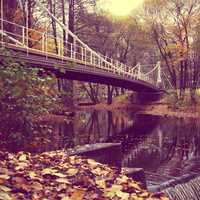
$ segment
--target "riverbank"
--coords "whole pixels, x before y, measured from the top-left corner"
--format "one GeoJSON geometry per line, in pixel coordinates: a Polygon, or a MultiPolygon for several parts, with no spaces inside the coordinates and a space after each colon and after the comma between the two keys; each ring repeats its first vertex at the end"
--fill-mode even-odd
{"type": "Polygon", "coordinates": [[[183,105],[177,106],[175,107],[173,103],[169,103],[166,99],[162,99],[161,101],[154,102],[146,104],[132,103],[128,97],[124,95],[116,98],[114,98],[113,103],[109,105],[105,103],[100,103],[95,105],[85,106],[78,107],[78,109],[85,109],[106,110],[110,111],[121,110],[130,110],[135,111],[142,114],[146,114],[158,116],[172,117],[183,118],[200,118],[200,104],[192,105],[183,105]]]}
{"type": "Polygon", "coordinates": [[[113,103],[109,105],[105,102],[104,102],[97,104],[91,105],[93,104],[77,106],[66,108],[61,108],[57,111],[55,113],[42,116],[37,119],[38,120],[42,122],[52,121],[61,122],[67,122],[72,118],[74,117],[74,111],[84,110],[85,111],[90,110],[105,111],[109,111],[114,112],[131,110],[133,112],[141,114],[145,114],[159,116],[167,117],[186,118],[193,118],[197,119],[200,118],[200,104],[192,105],[186,105],[174,106],[173,103],[169,103],[166,99],[162,99],[161,101],[154,102],[146,104],[132,103],[129,96],[125,95],[124,95],[113,98],[113,103]]]}
{"type": "Polygon", "coordinates": [[[173,105],[168,104],[160,103],[162,104],[157,103],[159,104],[153,104],[145,105],[139,112],[139,113],[152,115],[161,116],[169,117],[186,118],[193,118],[197,119],[200,118],[200,105],[198,106],[182,106],[178,108],[175,109],[171,106],[173,105]]]}
{"type": "Polygon", "coordinates": [[[86,109],[105,110],[109,111],[124,110],[131,110],[141,114],[146,114],[158,116],[172,117],[183,118],[200,118],[200,105],[195,106],[182,106],[178,108],[175,109],[171,104],[165,103],[153,103],[144,105],[136,104],[129,104],[131,103],[125,104],[127,103],[119,104],[113,104],[109,105],[102,103],[100,104],[99,104],[91,106],[85,106],[77,108],[79,109],[86,109]]]}
{"type": "Polygon", "coordinates": [[[153,194],[142,189],[138,183],[124,175],[116,168],[111,168],[107,166],[96,162],[90,159],[86,159],[76,156],[68,156],[66,151],[55,151],[40,154],[32,155],[30,153],[20,152],[17,154],[13,154],[5,152],[0,152],[0,199],[12,200],[25,199],[44,199],[53,200],[57,199],[64,200],[109,200],[113,199],[120,200],[132,200],[136,199],[147,200],[168,200],[168,198],[162,194],[153,194]]]}

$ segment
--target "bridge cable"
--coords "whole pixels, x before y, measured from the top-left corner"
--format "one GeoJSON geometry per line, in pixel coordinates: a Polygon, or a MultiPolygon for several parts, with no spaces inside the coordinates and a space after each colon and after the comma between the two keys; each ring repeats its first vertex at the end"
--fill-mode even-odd
{"type": "Polygon", "coordinates": [[[98,58],[102,60],[106,63],[113,67],[116,70],[120,72],[120,71],[124,73],[124,71],[120,68],[118,68],[110,62],[107,61],[107,60],[97,53],[86,44],[80,40],[81,39],[77,36],[71,31],[61,22],[47,9],[49,8],[44,7],[40,1],[38,1],[39,4],[43,10],[47,12],[49,16],[53,18],[62,28],[66,31],[77,41],[92,53],[98,57],[98,58]]]}

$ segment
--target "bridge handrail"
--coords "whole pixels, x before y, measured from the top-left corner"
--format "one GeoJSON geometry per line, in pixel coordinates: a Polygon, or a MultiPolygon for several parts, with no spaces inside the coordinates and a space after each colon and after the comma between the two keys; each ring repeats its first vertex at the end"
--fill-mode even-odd
{"type": "Polygon", "coordinates": [[[77,36],[78,40],[73,43],[69,43],[68,41],[64,41],[62,37],[55,37],[54,35],[50,34],[46,31],[43,32],[14,23],[4,19],[0,19],[1,22],[11,24],[21,29],[20,34],[18,33],[10,32],[6,30],[0,30],[0,34],[5,37],[7,37],[13,42],[28,50],[31,49],[29,46],[29,41],[35,42],[35,45],[41,44],[41,49],[35,49],[42,52],[48,57],[47,53],[55,54],[61,58],[61,59],[65,58],[69,58],[80,61],[84,62],[85,64],[96,68],[100,68],[104,70],[111,71],[116,74],[120,74],[120,75],[129,77],[133,79],[146,81],[153,84],[153,79],[150,78],[149,75],[158,68],[158,64],[149,72],[145,74],[141,72],[141,65],[139,62],[135,67],[131,67],[111,58],[105,56],[100,53],[98,53],[93,50],[81,41],[77,36]],[[54,44],[54,49],[51,49],[52,52],[48,52],[48,39],[57,40],[59,44],[54,44]],[[31,33],[37,33],[41,35],[40,39],[35,39],[31,37],[31,33]],[[13,37],[17,37],[21,38],[22,42],[21,42],[13,37]],[[54,52],[57,48],[59,52],[54,52]],[[64,53],[70,53],[70,55],[66,54],[64,53]]]}

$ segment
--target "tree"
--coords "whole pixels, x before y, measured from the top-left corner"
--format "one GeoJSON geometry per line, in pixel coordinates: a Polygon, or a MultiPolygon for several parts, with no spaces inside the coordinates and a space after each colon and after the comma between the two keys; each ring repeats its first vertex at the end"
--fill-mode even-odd
{"type": "Polygon", "coordinates": [[[190,65],[191,63],[190,56],[192,43],[193,41],[189,39],[192,37],[194,27],[197,26],[195,22],[199,15],[199,0],[185,1],[176,1],[172,0],[168,1],[150,0],[152,1],[146,1],[144,8],[146,13],[145,20],[150,26],[151,33],[154,40],[160,52],[162,58],[170,76],[172,84],[176,92],[176,96],[179,100],[183,101],[185,96],[185,92],[188,87],[190,87],[190,80],[189,74],[191,74],[196,70],[193,70],[194,65],[190,65]]]}
{"type": "Polygon", "coordinates": [[[1,120],[16,121],[30,121],[36,118],[35,117],[53,110],[55,108],[54,104],[56,100],[56,95],[50,92],[50,88],[54,83],[54,79],[45,75],[43,77],[43,71],[38,69],[28,68],[25,67],[24,64],[17,62],[13,59],[9,57],[9,52],[4,49],[1,49],[2,53],[6,55],[4,60],[3,58],[0,63],[1,67],[0,76],[0,83],[1,87],[0,92],[0,107],[2,114],[1,120]]]}
{"type": "MultiPolygon", "coordinates": [[[[4,20],[10,21],[11,22],[15,22],[16,13],[18,4],[17,1],[18,0],[1,0],[3,1],[2,6],[3,4],[3,7],[0,12],[3,10],[3,13],[0,14],[3,15],[4,20]]],[[[12,24],[8,23],[4,21],[4,29],[8,31],[12,31],[12,24]]]]}

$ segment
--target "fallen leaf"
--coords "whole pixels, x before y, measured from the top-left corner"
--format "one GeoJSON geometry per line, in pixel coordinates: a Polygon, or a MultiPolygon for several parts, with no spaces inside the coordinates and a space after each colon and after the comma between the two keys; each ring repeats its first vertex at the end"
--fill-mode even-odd
{"type": "Polygon", "coordinates": [[[87,191],[82,189],[76,188],[72,194],[70,198],[72,200],[82,200],[86,192],[87,191]]]}
{"type": "Polygon", "coordinates": [[[106,187],[106,185],[105,180],[96,180],[96,183],[100,188],[105,189],[106,187]]]}
{"type": "Polygon", "coordinates": [[[46,168],[42,170],[42,174],[44,175],[48,174],[52,175],[50,174],[55,173],[58,171],[56,169],[50,168],[46,168]]]}
{"type": "Polygon", "coordinates": [[[69,179],[63,178],[57,178],[55,181],[59,183],[64,183],[69,184],[71,183],[67,180],[69,179]]]}
{"type": "Polygon", "coordinates": [[[144,191],[144,192],[139,195],[141,197],[148,197],[149,195],[149,193],[144,191]]]}
{"type": "Polygon", "coordinates": [[[15,170],[22,170],[28,166],[29,165],[25,162],[20,162],[17,164],[19,165],[15,167],[15,170]]]}
{"type": "Polygon", "coordinates": [[[57,173],[53,173],[51,174],[61,178],[65,178],[67,176],[65,174],[59,173],[55,172],[57,173]]]}
{"type": "Polygon", "coordinates": [[[67,174],[71,176],[73,176],[77,174],[78,173],[78,169],[70,168],[72,169],[68,169],[67,174]]]}
{"type": "Polygon", "coordinates": [[[87,159],[88,164],[92,167],[94,168],[98,166],[98,163],[91,159],[87,159]]]}
{"type": "Polygon", "coordinates": [[[6,192],[10,192],[12,189],[6,186],[0,185],[0,190],[6,192]]]}
{"type": "Polygon", "coordinates": [[[129,184],[129,186],[134,188],[140,191],[141,191],[141,187],[137,184],[138,183],[132,182],[127,183],[129,184]]]}
{"type": "Polygon", "coordinates": [[[13,200],[9,194],[5,192],[1,192],[0,190],[0,200],[13,200]]]}
{"type": "Polygon", "coordinates": [[[2,179],[6,180],[10,178],[11,177],[5,174],[1,174],[3,175],[0,175],[0,179],[2,179]]]}
{"type": "Polygon", "coordinates": [[[112,187],[105,190],[104,195],[107,197],[111,198],[115,197],[117,192],[121,191],[123,187],[120,185],[112,185],[112,187]]]}
{"type": "Polygon", "coordinates": [[[35,172],[31,171],[30,170],[29,174],[28,174],[31,179],[37,178],[35,177],[37,176],[35,172]]]}
{"type": "Polygon", "coordinates": [[[128,200],[129,198],[129,194],[121,191],[116,191],[116,196],[120,197],[120,200],[128,200]]]}
{"type": "Polygon", "coordinates": [[[26,161],[27,159],[27,155],[26,154],[22,154],[19,158],[18,160],[22,162],[26,161]]]}
{"type": "Polygon", "coordinates": [[[38,182],[34,182],[31,184],[31,188],[37,191],[43,190],[43,188],[42,184],[41,184],[38,182]]]}
{"type": "Polygon", "coordinates": [[[71,200],[71,198],[67,196],[65,197],[64,197],[60,200],[71,200]]]}

